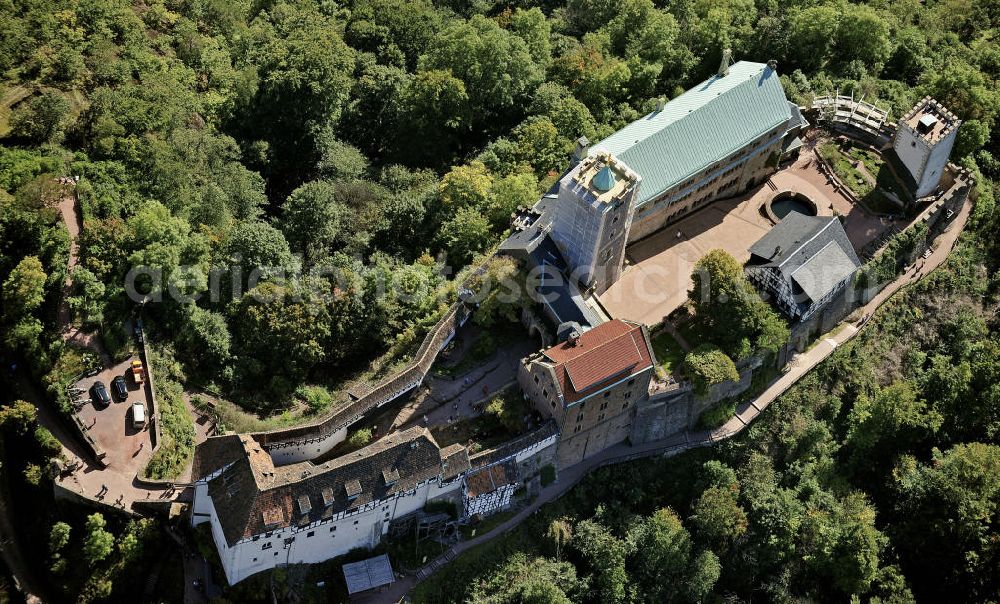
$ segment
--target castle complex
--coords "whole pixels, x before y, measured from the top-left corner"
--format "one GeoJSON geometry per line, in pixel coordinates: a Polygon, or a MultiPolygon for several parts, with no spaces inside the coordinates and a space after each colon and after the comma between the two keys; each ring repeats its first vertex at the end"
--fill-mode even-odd
{"type": "MultiPolygon", "coordinates": [[[[259,434],[215,436],[197,447],[193,472],[196,483],[192,512],[195,525],[208,522],[230,584],[266,569],[292,563],[312,563],[378,544],[393,523],[420,513],[429,502],[452,503],[461,519],[487,515],[508,506],[516,489],[537,483],[545,468],[564,469],[620,443],[653,440],[691,425],[698,412],[678,410],[677,395],[654,395],[657,364],[647,325],[612,317],[594,298],[618,281],[626,268],[626,247],[716,200],[738,196],[764,183],[803,146],[801,135],[808,124],[800,108],[786,99],[774,63],[730,62],[727,54],[715,75],[595,145],[581,138],[570,166],[553,189],[515,216],[511,235],[498,249],[538,276],[533,292],[543,295],[538,307],[555,333],[541,350],[521,360],[516,382],[538,420],[532,430],[496,448],[474,452],[461,443],[441,447],[426,426],[411,426],[389,433],[366,447],[323,462],[316,462],[345,440],[349,429],[373,412],[407,396],[420,386],[438,355],[476,307],[459,300],[427,336],[411,364],[319,423],[259,434]]],[[[793,323],[811,320],[845,295],[861,263],[839,217],[791,213],[751,247],[745,274],[793,323]]],[[[960,121],[938,103],[926,98],[900,120],[891,142],[915,200],[934,192],[943,176],[960,121]]]]}

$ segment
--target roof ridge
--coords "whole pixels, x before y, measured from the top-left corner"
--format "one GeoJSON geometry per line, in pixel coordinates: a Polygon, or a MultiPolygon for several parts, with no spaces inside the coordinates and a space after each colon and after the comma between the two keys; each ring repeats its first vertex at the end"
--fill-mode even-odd
{"type": "MultiPolygon", "coordinates": [[[[831,216],[829,221],[828,221],[818,230],[811,236],[795,248],[796,251],[803,248],[824,232],[826,231],[836,218],[835,216],[831,216]]],[[[780,269],[788,260],[792,258],[793,253],[791,253],[778,263],[777,267],[780,269]]],[[[822,220],[823,217],[820,217],[809,217],[812,218],[816,218],[822,220]]]]}

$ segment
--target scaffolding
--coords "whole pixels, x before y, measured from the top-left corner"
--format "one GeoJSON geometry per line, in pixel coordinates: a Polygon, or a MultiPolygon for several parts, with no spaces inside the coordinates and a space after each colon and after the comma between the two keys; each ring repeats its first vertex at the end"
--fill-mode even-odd
{"type": "Polygon", "coordinates": [[[853,90],[850,96],[842,95],[838,89],[835,94],[817,97],[813,100],[812,108],[818,111],[820,121],[832,124],[843,124],[848,125],[878,137],[892,136],[887,130],[888,110],[882,109],[877,106],[877,100],[873,103],[865,102],[863,94],[860,99],[854,99],[853,90]]]}

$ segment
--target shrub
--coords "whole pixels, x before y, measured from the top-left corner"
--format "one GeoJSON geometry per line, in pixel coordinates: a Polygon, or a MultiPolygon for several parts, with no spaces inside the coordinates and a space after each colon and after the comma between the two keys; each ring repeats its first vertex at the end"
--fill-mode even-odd
{"type": "Polygon", "coordinates": [[[61,455],[62,447],[60,443],[48,429],[43,426],[38,426],[35,430],[34,435],[36,440],[47,457],[55,457],[61,455]]]}
{"type": "Polygon", "coordinates": [[[735,381],[739,379],[739,373],[732,359],[717,347],[709,344],[703,344],[686,355],[684,363],[685,372],[693,384],[696,393],[702,395],[707,394],[711,386],[730,380],[735,381]]]}
{"type": "Polygon", "coordinates": [[[183,387],[171,378],[175,375],[169,370],[170,364],[160,360],[168,360],[158,350],[153,365],[162,369],[155,382],[158,421],[160,422],[160,433],[162,441],[148,463],[145,472],[146,477],[154,479],[176,478],[185,469],[193,454],[195,439],[195,432],[192,419],[183,399],[183,387]]]}
{"type": "Polygon", "coordinates": [[[356,431],[347,439],[348,446],[352,449],[358,449],[367,445],[372,439],[373,433],[371,428],[364,428],[356,431]]]}
{"type": "Polygon", "coordinates": [[[519,433],[523,425],[522,417],[524,413],[524,405],[519,403],[520,399],[516,398],[512,399],[502,396],[497,396],[486,405],[485,409],[485,413],[494,418],[509,432],[513,435],[519,433]]]}
{"type": "Polygon", "coordinates": [[[696,425],[700,429],[712,429],[723,425],[732,418],[736,411],[736,404],[735,400],[725,400],[706,410],[701,414],[696,425]]]}
{"type": "Polygon", "coordinates": [[[296,396],[305,402],[308,405],[310,414],[319,414],[329,408],[333,401],[333,397],[327,389],[321,386],[315,385],[302,385],[296,391],[296,396]]]}

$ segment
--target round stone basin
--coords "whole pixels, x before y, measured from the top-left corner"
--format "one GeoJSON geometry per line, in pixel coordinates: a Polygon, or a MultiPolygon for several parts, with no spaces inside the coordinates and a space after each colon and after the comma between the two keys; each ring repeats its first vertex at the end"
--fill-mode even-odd
{"type": "Polygon", "coordinates": [[[785,217],[791,212],[797,212],[809,216],[813,216],[817,215],[817,208],[814,202],[804,195],[800,193],[788,191],[780,193],[773,198],[770,203],[768,209],[772,219],[778,222],[785,217]]]}

